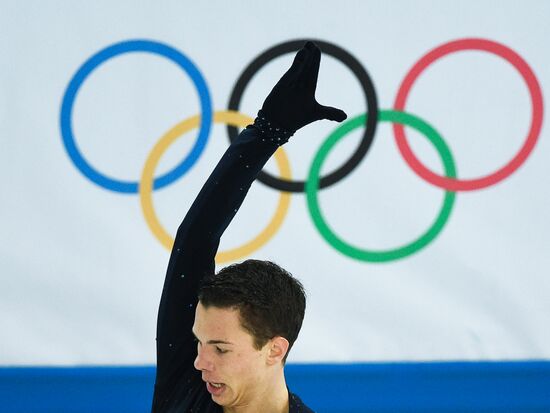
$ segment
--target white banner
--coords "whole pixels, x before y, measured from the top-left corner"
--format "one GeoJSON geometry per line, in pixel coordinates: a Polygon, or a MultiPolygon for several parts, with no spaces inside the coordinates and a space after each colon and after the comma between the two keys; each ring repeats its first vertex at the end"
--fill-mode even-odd
{"type": "MultiPolygon", "coordinates": [[[[276,215],[281,219],[235,261],[251,257],[276,261],[303,281],[309,295],[305,323],[289,360],[312,362],[348,362],[438,360],[550,359],[550,217],[550,147],[544,103],[550,84],[550,56],[548,52],[550,2],[453,2],[428,1],[266,2],[5,1],[0,1],[0,124],[2,183],[0,258],[0,363],[4,365],[154,364],[156,314],[169,253],[159,239],[159,228],[172,235],[199,189],[230,142],[225,124],[206,123],[185,133],[169,147],[154,174],[164,186],[151,194],[155,212],[144,215],[138,189],[146,161],[160,138],[186,118],[233,109],[253,118],[270,90],[292,61],[296,43],[315,38],[323,51],[317,94],[317,101],[346,110],[351,130],[346,134],[334,123],[323,121],[300,130],[284,148],[293,181],[303,181],[315,176],[315,159],[323,177],[341,168],[341,178],[316,193],[293,192],[287,211],[280,204],[281,188],[257,182],[222,240],[221,251],[237,248],[256,238],[276,215]],[[342,138],[331,148],[327,139],[339,130],[342,138]],[[378,115],[378,124],[360,117],[366,113],[378,115]]],[[[273,178],[281,175],[274,159],[265,169],[273,178]]]]}

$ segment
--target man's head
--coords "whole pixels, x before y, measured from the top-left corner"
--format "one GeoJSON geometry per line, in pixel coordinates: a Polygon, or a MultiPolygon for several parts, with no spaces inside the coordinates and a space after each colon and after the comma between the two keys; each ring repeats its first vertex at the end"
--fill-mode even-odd
{"type": "Polygon", "coordinates": [[[305,295],[302,285],[285,270],[271,262],[254,260],[248,260],[242,263],[228,266],[215,275],[206,277],[199,290],[199,303],[197,307],[193,331],[198,340],[198,355],[194,366],[203,372],[203,379],[209,383],[207,387],[216,402],[224,406],[232,406],[247,402],[246,397],[253,397],[253,393],[250,389],[269,385],[269,381],[281,372],[289,351],[296,339],[301,327],[305,310],[305,295]],[[216,384],[223,385],[216,388],[216,384]]]}

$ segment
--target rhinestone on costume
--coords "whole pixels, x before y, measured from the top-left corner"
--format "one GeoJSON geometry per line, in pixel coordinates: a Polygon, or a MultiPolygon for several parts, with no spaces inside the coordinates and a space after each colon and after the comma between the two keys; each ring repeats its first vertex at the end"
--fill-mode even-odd
{"type": "Polygon", "coordinates": [[[288,131],[283,128],[279,125],[273,124],[273,126],[271,121],[266,119],[261,110],[260,110],[257,117],[254,122],[254,125],[260,133],[262,137],[262,142],[267,142],[273,143],[279,146],[283,144],[287,141],[289,137],[293,135],[295,131],[288,131]]]}

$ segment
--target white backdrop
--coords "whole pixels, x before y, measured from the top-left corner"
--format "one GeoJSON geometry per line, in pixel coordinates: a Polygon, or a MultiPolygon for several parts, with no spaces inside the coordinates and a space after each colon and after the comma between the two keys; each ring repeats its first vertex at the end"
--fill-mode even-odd
{"type": "MultiPolygon", "coordinates": [[[[94,184],[76,167],[64,147],[60,127],[61,105],[67,86],[83,63],[102,49],[123,41],[139,39],[164,43],[189,57],[205,79],[215,111],[226,110],[234,84],[247,65],[264,50],[284,41],[313,38],[336,44],[358,59],[372,78],[381,110],[392,108],[401,82],[411,67],[428,51],[453,40],[476,37],[500,43],[518,53],[532,69],[545,96],[550,87],[548,47],[550,2],[474,1],[459,2],[423,1],[183,2],[86,1],[22,2],[1,0],[0,5],[0,166],[3,178],[0,208],[0,363],[4,365],[99,364],[153,364],[156,313],[169,253],[148,229],[137,194],[122,194],[94,184]]],[[[291,361],[324,362],[328,361],[550,359],[550,231],[549,138],[545,120],[537,143],[526,162],[505,180],[481,190],[458,192],[450,218],[434,241],[408,257],[383,263],[361,262],[338,252],[321,237],[310,216],[304,194],[292,194],[289,212],[276,235],[250,256],[277,261],[303,281],[308,292],[308,307],[303,331],[291,355],[291,361]]],[[[198,94],[190,78],[170,60],[148,53],[126,53],[105,62],[90,74],[79,89],[72,113],[73,132],[80,152],[95,169],[116,179],[138,181],[149,152],[162,135],[177,123],[200,112],[198,94]]],[[[524,144],[533,111],[526,83],[512,65],[491,53],[464,50],[438,60],[422,73],[411,92],[405,109],[436,128],[452,151],[460,179],[488,175],[506,164],[524,144]]],[[[387,250],[410,242],[429,228],[440,208],[444,192],[413,172],[398,151],[389,122],[380,123],[369,154],[348,177],[320,193],[321,208],[330,226],[344,239],[360,248],[387,250]]],[[[228,143],[225,126],[213,125],[205,151],[187,174],[152,196],[160,221],[172,233],[228,143]]],[[[321,103],[342,107],[351,118],[367,110],[358,81],[342,63],[326,54],[322,59],[317,96],[321,103]]],[[[222,240],[222,250],[238,246],[255,236],[275,212],[279,192],[258,182],[222,240]]],[[[299,131],[285,147],[294,178],[305,179],[317,150],[336,125],[325,120],[299,131]]],[[[239,110],[253,117],[274,83],[292,62],[289,53],[264,66],[248,85],[239,110]]],[[[442,173],[438,154],[423,136],[406,128],[413,151],[429,168],[442,173]]],[[[196,129],[179,140],[162,159],[157,175],[172,169],[188,153],[197,133],[196,129]]],[[[330,153],[324,173],[346,162],[358,142],[362,131],[356,130],[330,153]]],[[[275,162],[266,168],[276,175],[275,162]]]]}

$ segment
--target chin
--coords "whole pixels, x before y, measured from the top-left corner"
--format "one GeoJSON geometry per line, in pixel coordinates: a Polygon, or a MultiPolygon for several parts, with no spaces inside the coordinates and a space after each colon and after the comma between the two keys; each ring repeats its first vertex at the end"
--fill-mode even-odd
{"type": "Polygon", "coordinates": [[[228,396],[224,391],[224,394],[218,395],[211,395],[213,401],[217,404],[223,407],[228,407],[231,403],[231,401],[228,396]]]}

